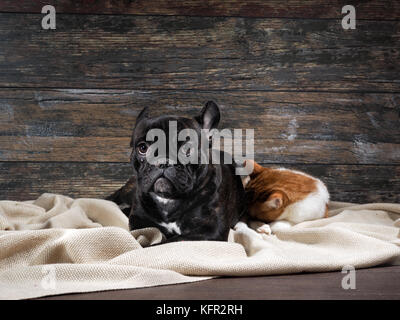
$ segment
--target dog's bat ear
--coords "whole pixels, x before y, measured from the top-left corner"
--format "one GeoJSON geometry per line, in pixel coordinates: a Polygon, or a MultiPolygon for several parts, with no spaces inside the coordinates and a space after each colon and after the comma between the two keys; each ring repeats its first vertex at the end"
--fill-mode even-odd
{"type": "Polygon", "coordinates": [[[144,118],[148,118],[149,116],[149,111],[147,106],[142,109],[142,110],[138,115],[136,119],[136,121],[135,126],[133,130],[131,139],[130,144],[131,147],[133,147],[134,136],[133,136],[135,129],[139,122],[143,120],[144,118]]]}
{"type": "Polygon", "coordinates": [[[149,117],[149,111],[147,106],[145,107],[144,107],[142,111],[139,114],[136,119],[136,125],[142,120],[149,117]]]}
{"type": "Polygon", "coordinates": [[[220,113],[219,108],[216,103],[212,101],[208,101],[205,105],[201,111],[200,115],[195,117],[195,120],[200,124],[203,129],[209,129],[209,130],[217,127],[220,120],[220,113]]]}

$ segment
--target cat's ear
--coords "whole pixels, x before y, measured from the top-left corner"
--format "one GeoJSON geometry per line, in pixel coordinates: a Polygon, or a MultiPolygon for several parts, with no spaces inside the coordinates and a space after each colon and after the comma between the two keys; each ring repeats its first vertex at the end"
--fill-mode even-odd
{"type": "Polygon", "coordinates": [[[250,178],[253,178],[263,171],[263,167],[257,163],[253,160],[247,159],[249,160],[245,160],[244,165],[245,166],[249,165],[250,167],[251,165],[253,166],[253,170],[251,174],[250,173],[250,178]]]}
{"type": "Polygon", "coordinates": [[[283,206],[284,199],[284,195],[283,193],[278,191],[279,192],[274,192],[271,194],[270,195],[264,203],[265,203],[265,205],[272,209],[278,209],[283,206]]]}

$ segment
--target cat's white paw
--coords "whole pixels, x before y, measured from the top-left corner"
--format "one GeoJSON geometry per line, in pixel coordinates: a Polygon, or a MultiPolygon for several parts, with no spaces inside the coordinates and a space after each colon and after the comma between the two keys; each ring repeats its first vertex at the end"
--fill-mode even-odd
{"type": "Polygon", "coordinates": [[[247,229],[248,228],[247,224],[241,221],[240,221],[234,226],[234,230],[237,231],[243,231],[247,229]]]}
{"type": "Polygon", "coordinates": [[[237,232],[244,234],[250,237],[254,237],[254,236],[258,238],[262,238],[261,235],[254,231],[253,229],[249,228],[247,224],[243,222],[239,221],[234,227],[234,230],[237,232]]]}
{"type": "Polygon", "coordinates": [[[283,232],[288,230],[294,225],[290,222],[285,220],[279,220],[281,221],[277,221],[271,222],[269,226],[273,233],[279,232],[283,232]]]}
{"type": "Polygon", "coordinates": [[[269,225],[267,224],[265,224],[261,226],[256,229],[257,232],[259,233],[263,233],[267,235],[271,235],[272,233],[272,231],[269,225]]]}

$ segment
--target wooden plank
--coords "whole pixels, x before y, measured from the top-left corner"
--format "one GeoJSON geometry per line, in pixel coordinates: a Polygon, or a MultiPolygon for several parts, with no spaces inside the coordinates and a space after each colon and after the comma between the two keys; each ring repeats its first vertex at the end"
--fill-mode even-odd
{"type": "MultiPolygon", "coordinates": [[[[317,0],[289,0],[285,1],[275,0],[250,0],[246,1],[232,0],[217,1],[213,0],[192,0],[176,1],[154,0],[150,2],[145,0],[126,1],[98,0],[89,1],[85,0],[49,0],[43,1],[21,0],[1,0],[0,5],[0,12],[40,12],[43,6],[49,4],[53,5],[58,13],[122,14],[149,15],[177,15],[200,16],[230,16],[253,17],[281,17],[304,18],[342,18],[341,8],[350,2],[343,0],[333,0],[329,1],[317,0]]],[[[398,19],[400,15],[400,6],[398,1],[388,0],[371,0],[367,1],[352,1],[351,4],[355,6],[358,19],[398,19]]]]}
{"type": "Polygon", "coordinates": [[[257,161],[265,163],[400,164],[400,133],[398,126],[400,119],[400,94],[380,94],[297,92],[273,92],[155,91],[113,90],[73,90],[69,89],[41,90],[0,89],[0,161],[59,161],[128,162],[130,151],[129,145],[131,133],[138,112],[145,106],[150,106],[152,115],[177,114],[191,117],[197,115],[205,102],[213,98],[220,106],[222,114],[221,128],[255,129],[255,157],[257,161]]]}
{"type": "Polygon", "coordinates": [[[37,198],[41,194],[47,192],[61,194],[74,197],[97,197],[104,198],[122,186],[132,173],[130,165],[126,163],[55,163],[29,162],[18,163],[14,162],[8,163],[0,162],[0,200],[29,200],[37,198]]]}
{"type": "MultiPolygon", "coordinates": [[[[58,193],[75,197],[98,197],[102,198],[108,196],[124,184],[133,173],[129,163],[70,163],[64,162],[60,163],[48,162],[0,162],[0,200],[25,200],[34,199],[44,192],[58,193]]],[[[274,164],[278,166],[284,165],[286,167],[304,171],[320,178],[326,183],[330,191],[332,200],[358,203],[375,202],[400,202],[400,166],[358,165],[312,165],[298,164],[294,165],[274,164]]]]}
{"type": "MultiPolygon", "coordinates": [[[[280,275],[249,277],[223,277],[204,281],[146,288],[85,293],[69,294],[39,298],[41,300],[104,300],[108,299],[119,300],[221,300],[309,300],[327,300],[331,299],[344,300],[399,300],[400,284],[398,280],[400,276],[400,266],[384,266],[380,267],[356,270],[357,284],[356,289],[344,290],[340,285],[345,274],[339,272],[307,273],[288,275],[280,275]]],[[[258,316],[260,308],[250,308],[242,313],[247,316],[251,315],[258,316]]]]}
{"type": "MultiPolygon", "coordinates": [[[[254,143],[255,160],[260,162],[275,163],[280,160],[285,163],[308,163],[331,164],[348,163],[371,164],[383,162],[385,164],[400,164],[400,152],[398,143],[381,143],[377,144],[362,140],[354,142],[340,141],[317,141],[297,139],[292,141],[288,141],[281,139],[270,139],[257,136],[254,143]]],[[[75,137],[16,137],[0,136],[1,156],[2,160],[7,161],[96,161],[104,162],[129,161],[131,150],[129,146],[130,137],[116,138],[94,137],[87,137],[83,138],[75,137]]]]}
{"type": "Polygon", "coordinates": [[[189,17],[159,17],[94,15],[58,15],[56,30],[42,30],[41,25],[41,16],[37,14],[0,14],[0,87],[107,88],[132,89],[161,89],[226,90],[231,89],[297,91],[353,91],[400,92],[400,40],[400,21],[359,21],[356,30],[343,30],[339,20],[269,19],[189,17]]]}

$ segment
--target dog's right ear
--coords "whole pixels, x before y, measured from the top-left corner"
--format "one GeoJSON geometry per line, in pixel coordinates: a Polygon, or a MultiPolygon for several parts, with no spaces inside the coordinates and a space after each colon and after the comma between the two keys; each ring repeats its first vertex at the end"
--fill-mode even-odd
{"type": "Polygon", "coordinates": [[[133,136],[135,129],[139,122],[143,120],[144,119],[149,117],[149,111],[147,106],[142,109],[142,110],[138,115],[136,119],[136,121],[135,126],[133,130],[131,139],[130,144],[131,147],[133,147],[134,136],[133,136]]]}
{"type": "Polygon", "coordinates": [[[195,117],[195,119],[200,125],[203,129],[207,129],[210,130],[217,127],[220,120],[220,113],[219,108],[216,103],[212,101],[208,101],[202,109],[200,115],[195,117]]]}

